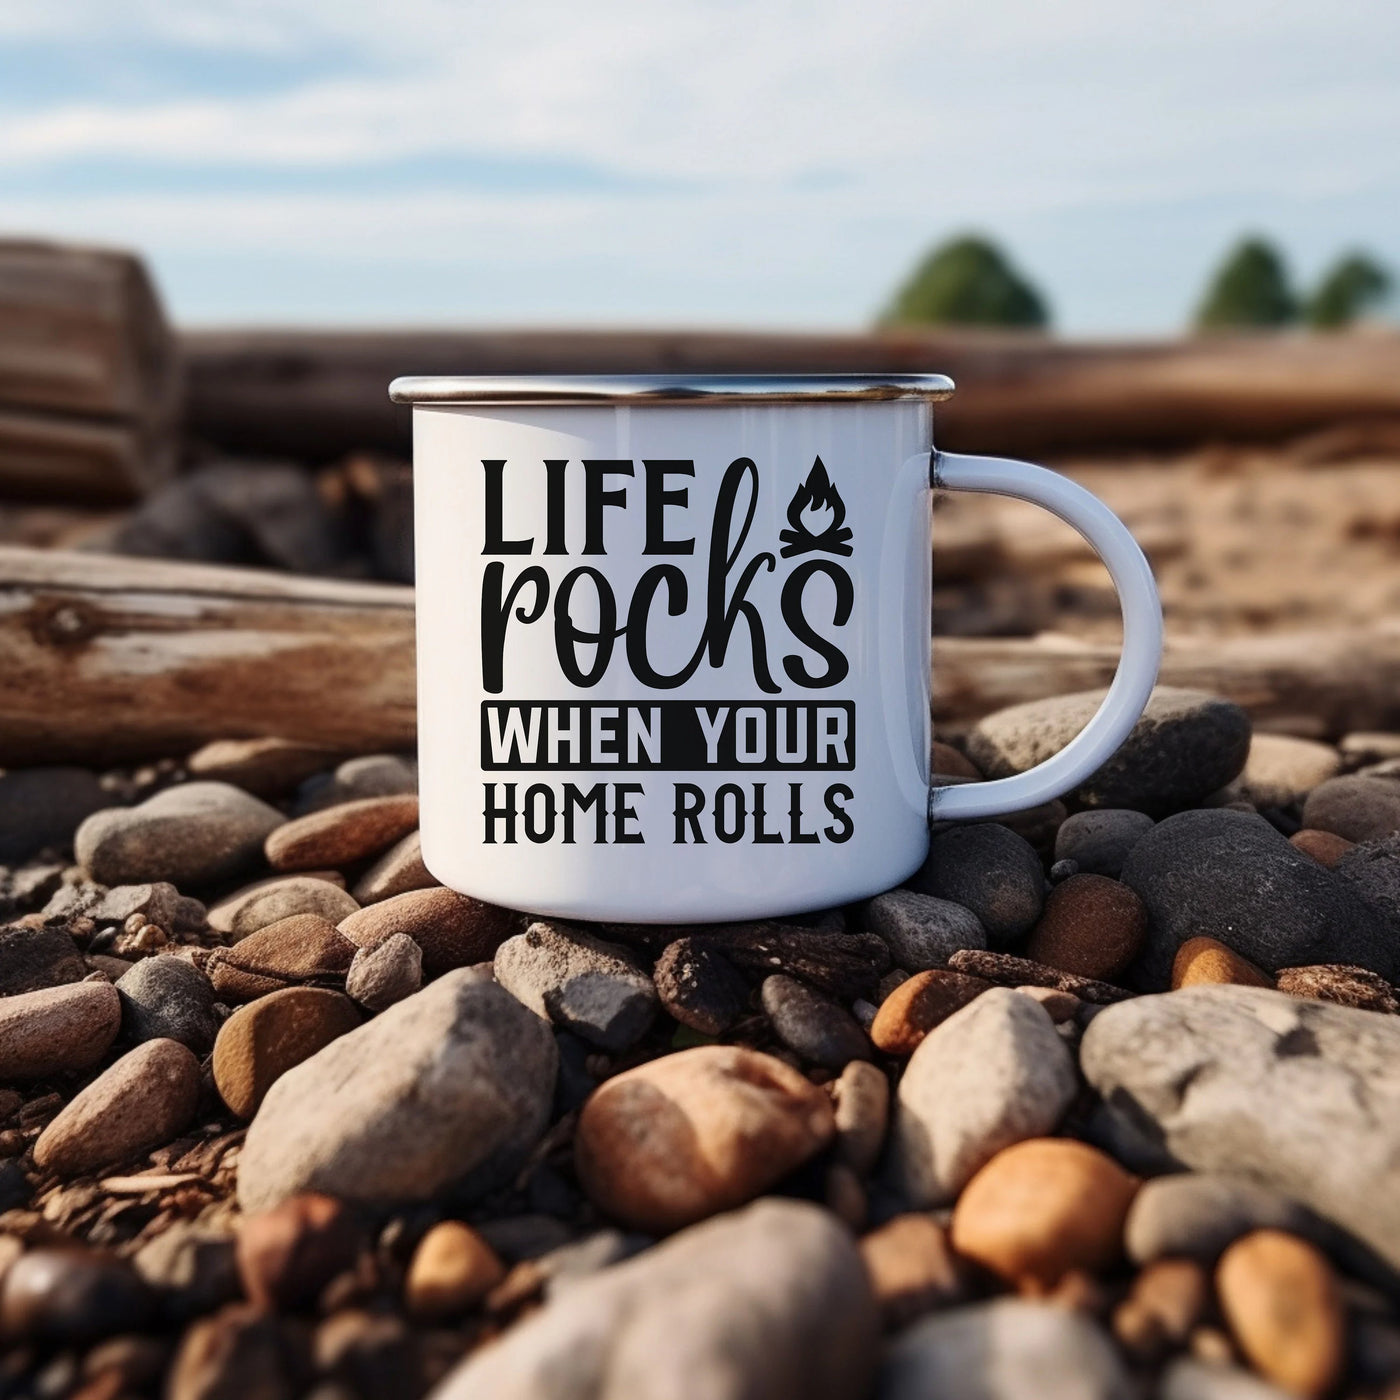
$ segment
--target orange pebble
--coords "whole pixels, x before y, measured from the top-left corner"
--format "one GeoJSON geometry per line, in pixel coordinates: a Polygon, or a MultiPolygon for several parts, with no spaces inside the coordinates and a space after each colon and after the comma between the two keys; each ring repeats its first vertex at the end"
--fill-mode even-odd
{"type": "Polygon", "coordinates": [[[1202,984],[1228,984],[1265,987],[1274,987],[1274,981],[1269,975],[1219,941],[1206,937],[1197,937],[1188,940],[1179,947],[1173,963],[1171,983],[1173,989],[1202,984]]]}

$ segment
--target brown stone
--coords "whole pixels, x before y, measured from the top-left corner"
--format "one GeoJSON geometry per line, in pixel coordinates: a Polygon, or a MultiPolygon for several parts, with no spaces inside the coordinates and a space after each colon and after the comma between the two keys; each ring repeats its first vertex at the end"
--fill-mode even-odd
{"type": "Polygon", "coordinates": [[[420,832],[414,831],[385,852],[358,880],[353,891],[355,898],[364,906],[404,893],[436,886],[440,883],[427,869],[422,857],[420,832]]]}
{"type": "Polygon", "coordinates": [[[369,946],[357,950],[346,979],[346,994],[373,1013],[384,1010],[418,991],[422,983],[422,954],[417,944],[405,934],[397,933],[369,946]]]}
{"type": "Polygon", "coordinates": [[[1104,1005],[1131,998],[1132,993],[1122,987],[1097,979],[1084,977],[1051,967],[1035,960],[997,951],[974,949],[963,949],[951,955],[948,961],[949,968],[972,976],[982,977],[991,982],[1013,988],[1040,986],[1068,992],[1087,1002],[1104,1005]]]}
{"type": "Polygon", "coordinates": [[[1139,1364],[1153,1365],[1167,1353],[1185,1348],[1194,1329],[1202,1320],[1211,1299],[1211,1280],[1206,1270],[1195,1260],[1183,1258],[1162,1258],[1143,1267],[1134,1280],[1128,1297],[1113,1311],[1112,1328],[1121,1345],[1139,1364]]]}
{"type": "Polygon", "coordinates": [[[397,895],[365,907],[341,922],[338,930],[355,945],[366,948],[400,932],[410,937],[422,950],[424,978],[434,978],[449,970],[491,961],[502,942],[521,931],[518,915],[441,886],[397,895]]]}
{"type": "Polygon", "coordinates": [[[641,1065],[605,1081],[583,1105],[575,1137],[575,1160],[578,1179],[593,1202],[609,1215],[634,1228],[661,1234],[748,1202],[821,1150],[835,1134],[834,1116],[827,1094],[779,1059],[740,1047],[708,1046],[679,1052],[641,1065]]]}
{"type": "Polygon", "coordinates": [[[1256,1230],[1227,1248],[1216,1269],[1216,1286],[1221,1310],[1240,1349],[1262,1375],[1288,1392],[1303,1397],[1321,1397],[1332,1389],[1342,1375],[1345,1359],[1345,1319],[1337,1280],[1326,1258],[1309,1243],[1279,1230],[1256,1230]]]}
{"type": "Polygon", "coordinates": [[[1173,989],[1202,984],[1228,984],[1265,987],[1274,987],[1274,980],[1265,972],[1221,942],[1207,937],[1197,937],[1188,940],[1179,947],[1173,962],[1171,984],[1173,989]]]}
{"type": "Polygon", "coordinates": [[[941,969],[931,969],[911,976],[892,991],[881,1004],[871,1027],[870,1036],[876,1047],[886,1054],[910,1055],[933,1028],[976,998],[993,984],[981,978],[941,969]]]}
{"type": "Polygon", "coordinates": [[[326,920],[316,915],[303,913],[266,926],[227,949],[218,949],[210,958],[205,970],[220,997],[228,1001],[247,1001],[290,986],[315,985],[341,987],[357,947],[326,920]]]}
{"type": "Polygon", "coordinates": [[[1400,831],[1400,783],[1388,777],[1354,774],[1330,779],[1311,791],[1303,808],[1303,827],[1331,832],[1356,843],[1375,841],[1400,831]]]}
{"type": "Polygon", "coordinates": [[[836,1135],[834,1156],[861,1177],[868,1175],[875,1165],[884,1144],[888,1124],[890,1092],[889,1082],[883,1070],[868,1062],[860,1060],[849,1063],[828,1088],[833,1100],[836,1135]]]}
{"type": "Polygon", "coordinates": [[[293,1310],[314,1302],[323,1287],[338,1273],[352,1265],[365,1238],[361,1227],[351,1210],[333,1197],[308,1192],[290,1197],[274,1207],[244,1218],[236,1243],[236,1264],[248,1300],[262,1308],[293,1310]]]}
{"type": "Polygon", "coordinates": [[[1102,875],[1077,873],[1056,886],[1047,898],[1041,919],[1031,933],[1026,952],[1028,958],[1072,974],[1098,980],[1110,980],[1127,968],[1139,951],[1146,933],[1148,914],[1140,898],[1128,886],[1102,875]]]}
{"type": "Polygon", "coordinates": [[[929,1214],[914,1213],[897,1216],[860,1239],[860,1252],[871,1281],[872,1290],[887,1328],[900,1328],[924,1313],[962,1301],[968,1290],[963,1270],[951,1246],[947,1231],[929,1214]]]}
{"type": "Polygon", "coordinates": [[[446,1220],[432,1227],[423,1237],[413,1255],[405,1280],[404,1299],[409,1312],[417,1317],[432,1320],[466,1312],[483,1300],[506,1276],[505,1266],[490,1245],[470,1226],[456,1220],[446,1220]]]}
{"type": "Polygon", "coordinates": [[[1092,1275],[1082,1270],[1074,1269],[1067,1272],[1048,1290],[1042,1294],[1031,1289],[1032,1296],[1042,1297],[1044,1302],[1067,1311],[1077,1312],[1096,1317],[1104,1315],[1108,1311],[1109,1295],[1104,1285],[1092,1275]]]}
{"type": "Polygon", "coordinates": [[[996,1154],[968,1183],[954,1209],[951,1240],[958,1252],[1026,1291],[1047,1291],[1073,1269],[1094,1273],[1111,1265],[1121,1256],[1124,1220],[1140,1182],[1105,1154],[1087,1144],[1071,1139],[1040,1138],[1022,1141],[996,1154]]]}
{"type": "Polygon", "coordinates": [[[704,938],[687,937],[668,943],[653,966],[652,977],[661,1004],[674,1020],[705,1035],[718,1036],[726,1034],[749,1011],[751,990],[748,980],[719,950],[709,945],[704,938]]]}
{"type": "Polygon", "coordinates": [[[1277,989],[1291,995],[1345,1006],[1394,1014],[1400,1013],[1400,1000],[1395,990],[1385,979],[1365,968],[1343,965],[1325,964],[1282,969],[1277,976],[1277,989]]]}
{"type": "Polygon", "coordinates": [[[837,1161],[829,1164],[826,1169],[823,1197],[826,1207],[853,1232],[859,1232],[867,1223],[869,1204],[865,1187],[860,1178],[844,1163],[837,1161]]]}
{"type": "Polygon", "coordinates": [[[288,794],[307,778],[335,767],[345,755],[333,749],[274,737],[211,741],[189,756],[185,767],[192,778],[228,782],[259,797],[274,798],[288,794]]]}
{"type": "Polygon", "coordinates": [[[418,798],[414,795],[397,795],[361,799],[332,806],[288,822],[270,834],[265,845],[265,856],[274,869],[292,871],[328,866],[336,868],[378,855],[418,827],[418,798]]]}
{"type": "Polygon", "coordinates": [[[284,1072],[303,1062],[333,1040],[361,1025],[361,1018],[350,998],[332,990],[308,987],[289,987],[268,994],[237,1010],[220,1028],[213,1052],[212,1068],[215,1085],[228,1108],[239,1117],[252,1118],[269,1088],[284,1072]]]}
{"type": "Polygon", "coordinates": [[[269,925],[300,914],[314,914],[334,924],[351,914],[359,907],[358,902],[340,884],[319,875],[302,874],[275,877],[250,884],[211,907],[208,913],[209,927],[237,941],[269,925]]]}
{"type": "Polygon", "coordinates": [[[1071,993],[1045,986],[1023,986],[1013,989],[1024,995],[1029,996],[1043,1007],[1054,1023],[1058,1025],[1073,1020],[1087,1004],[1071,993]]]}
{"type": "Polygon", "coordinates": [[[285,1323],[250,1304],[234,1304],[192,1324],[184,1334],[171,1367],[164,1392],[166,1400],[294,1400],[306,1392],[296,1373],[293,1350],[281,1334],[285,1323]]]}
{"type": "Polygon", "coordinates": [[[1334,868],[1355,843],[1331,832],[1312,828],[1303,828],[1289,838],[1291,844],[1297,849],[1310,856],[1320,864],[1329,869],[1334,868]]]}
{"type": "Polygon", "coordinates": [[[931,745],[931,768],[934,773],[942,776],[963,778],[976,781],[982,780],[983,774],[966,756],[952,746],[934,739],[931,745]]]}
{"type": "Polygon", "coordinates": [[[1259,810],[1288,806],[1304,800],[1313,789],[1337,774],[1341,765],[1341,756],[1333,746],[1292,736],[1255,731],[1251,739],[1248,757],[1240,775],[1222,791],[1227,799],[1246,801],[1259,810]]]}
{"type": "Polygon", "coordinates": [[[0,997],[9,997],[47,988],[79,982],[88,974],[83,958],[69,933],[60,927],[30,927],[20,924],[0,929],[0,997]]]}
{"type": "Polygon", "coordinates": [[[198,1102],[201,1081],[199,1061],[185,1045],[171,1039],[156,1039],[144,1042],[117,1061],[71,1101],[52,1120],[35,1143],[34,1160],[39,1167],[68,1177],[119,1163],[176,1137],[193,1119],[198,1102]]]}
{"type": "Polygon", "coordinates": [[[86,1069],[100,1060],[114,1040],[121,1026],[121,997],[109,982],[81,982],[43,989],[0,999],[0,1082],[37,1079],[59,1071],[86,1069]]]}
{"type": "MultiPolygon", "coordinates": [[[[65,1244],[29,1249],[12,1262],[5,1274],[0,1295],[0,1340],[6,1342],[81,1345],[115,1333],[139,1330],[150,1325],[157,1304],[147,1286],[125,1263],[108,1253],[65,1244]]],[[[4,1395],[36,1394],[26,1387],[12,1390],[7,1384],[4,1395]]],[[[3,1348],[7,1361],[12,1353],[8,1345],[3,1348]]],[[[64,1386],[64,1396],[72,1392],[64,1386]]]]}

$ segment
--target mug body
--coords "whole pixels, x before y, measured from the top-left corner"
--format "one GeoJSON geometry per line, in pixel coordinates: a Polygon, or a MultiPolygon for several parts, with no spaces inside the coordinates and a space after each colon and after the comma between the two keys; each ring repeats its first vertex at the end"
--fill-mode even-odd
{"type": "Polygon", "coordinates": [[[926,857],[929,772],[931,394],[893,398],[801,394],[779,400],[618,395],[577,403],[432,400],[420,380],[396,384],[396,397],[413,400],[421,821],[424,863],[443,884],[486,901],[547,915],[604,921],[696,923],[800,913],[866,897],[905,880],[926,857]]]}

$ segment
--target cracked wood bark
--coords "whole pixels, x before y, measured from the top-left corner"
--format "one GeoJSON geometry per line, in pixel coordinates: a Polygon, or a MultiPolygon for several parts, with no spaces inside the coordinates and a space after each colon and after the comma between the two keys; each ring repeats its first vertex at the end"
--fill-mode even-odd
{"type": "Polygon", "coordinates": [[[243,569],[6,548],[0,550],[0,766],[69,761],[97,764],[168,754],[182,756],[215,736],[277,735],[361,751],[412,746],[415,734],[412,589],[401,586],[316,580],[243,569]]]}
{"type": "MultiPolygon", "coordinates": [[[[265,735],[317,742],[360,752],[411,747],[416,732],[412,590],[404,586],[339,582],[239,569],[0,547],[0,766],[69,761],[96,764],[188,752],[212,738],[265,735]]],[[[1243,705],[1266,727],[1334,737],[1353,729],[1400,729],[1400,626],[1363,631],[1179,640],[1169,646],[1162,681],[1223,694],[1243,705]]],[[[938,724],[959,726],[1003,705],[1108,684],[1117,660],[1117,648],[1048,638],[1035,640],[944,638],[934,644],[934,714],[938,724]]]]}

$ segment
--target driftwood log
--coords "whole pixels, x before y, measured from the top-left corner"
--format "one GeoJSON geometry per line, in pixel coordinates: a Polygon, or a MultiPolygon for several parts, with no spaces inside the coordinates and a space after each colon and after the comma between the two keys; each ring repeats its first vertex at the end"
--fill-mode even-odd
{"type": "Polygon", "coordinates": [[[275,572],[0,547],[0,766],[73,761],[97,764],[186,752],[217,736],[281,735],[361,752],[411,747],[416,733],[412,593],[407,587],[307,579],[275,572]]]}
{"type": "MultiPolygon", "coordinates": [[[[228,568],[0,547],[0,766],[71,761],[98,764],[186,752],[214,738],[273,735],[363,751],[411,747],[416,732],[412,590],[404,586],[339,582],[228,568]]],[[[1161,679],[1227,696],[1247,708],[1262,727],[1333,738],[1351,729],[1400,729],[1400,630],[1399,626],[1368,631],[1181,640],[1170,645],[1161,679]]],[[[1116,648],[1057,639],[999,640],[944,638],[935,641],[934,720],[955,727],[1008,704],[1108,684],[1116,662],[1116,648]]]]}
{"type": "Polygon", "coordinates": [[[176,424],[181,396],[178,350],[153,286],[140,261],[127,253],[29,241],[0,241],[0,489],[6,497],[37,497],[102,503],[132,500],[174,472],[176,457],[176,424]]]}
{"type": "Polygon", "coordinates": [[[408,455],[409,410],[387,402],[387,384],[399,374],[940,371],[954,377],[959,390],[937,413],[938,442],[949,450],[1051,455],[1192,446],[1211,441],[1279,442],[1350,420],[1368,424],[1400,422],[1400,335],[1221,336],[1148,344],[1067,344],[1036,336],[960,332],[823,335],[702,332],[359,332],[243,331],[191,333],[181,337],[188,370],[187,422],[192,437],[220,449],[325,462],[359,448],[408,455]]]}

